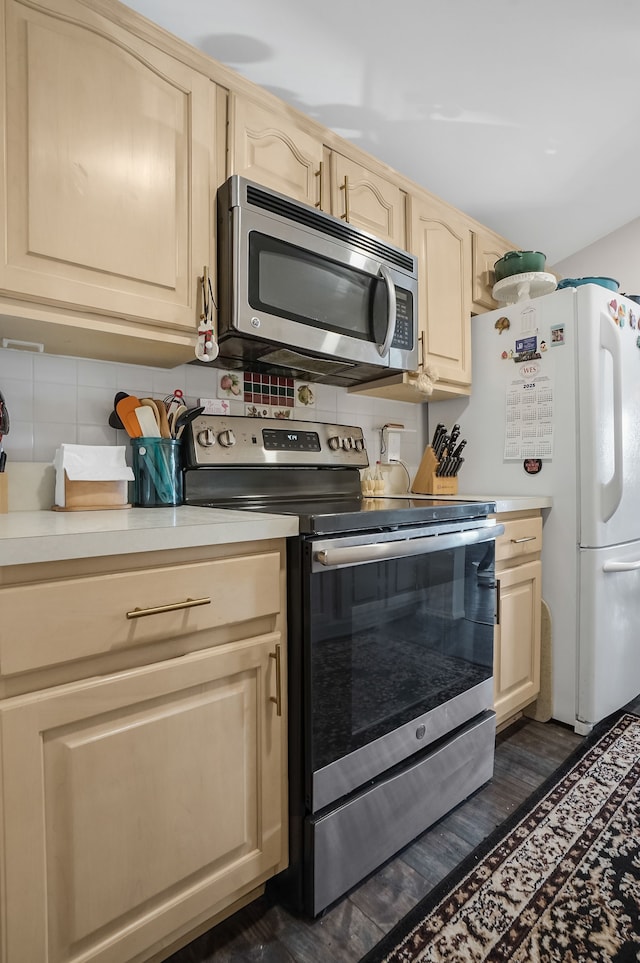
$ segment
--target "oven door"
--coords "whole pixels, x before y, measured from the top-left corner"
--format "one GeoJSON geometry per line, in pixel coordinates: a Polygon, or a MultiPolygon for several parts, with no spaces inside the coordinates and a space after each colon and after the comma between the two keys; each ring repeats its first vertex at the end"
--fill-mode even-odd
{"type": "Polygon", "coordinates": [[[445,737],[493,705],[493,638],[497,599],[494,572],[495,538],[504,530],[491,519],[469,522],[467,529],[454,531],[437,525],[394,531],[307,541],[304,646],[306,708],[304,712],[306,805],[312,813],[320,810],[445,737]]]}

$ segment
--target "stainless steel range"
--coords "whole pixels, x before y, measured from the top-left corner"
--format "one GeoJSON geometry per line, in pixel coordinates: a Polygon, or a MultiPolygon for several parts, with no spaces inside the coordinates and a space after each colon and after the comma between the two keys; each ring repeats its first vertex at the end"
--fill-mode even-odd
{"type": "Polygon", "coordinates": [[[189,426],[185,447],[185,501],[190,504],[258,510],[297,515],[301,533],[288,544],[289,762],[290,792],[290,868],[280,881],[295,907],[316,916],[492,777],[495,733],[492,668],[496,594],[494,571],[495,539],[504,529],[488,517],[494,504],[415,499],[362,498],[359,469],[369,466],[362,430],[354,426],[202,415],[189,426]]]}

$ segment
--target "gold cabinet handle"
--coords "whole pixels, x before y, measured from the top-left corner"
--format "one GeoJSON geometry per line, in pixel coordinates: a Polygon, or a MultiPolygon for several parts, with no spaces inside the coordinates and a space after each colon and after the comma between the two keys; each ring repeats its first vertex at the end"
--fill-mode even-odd
{"type": "Polygon", "coordinates": [[[319,178],[319,188],[318,192],[319,200],[316,202],[315,207],[323,211],[323,163],[321,160],[319,163],[319,169],[315,172],[315,176],[319,178]]]}
{"type": "Polygon", "coordinates": [[[211,603],[211,598],[207,597],[205,598],[193,599],[189,598],[183,601],[147,608],[137,608],[126,613],[126,619],[135,619],[166,612],[174,611],[209,604],[211,603]]]}
{"type": "Polygon", "coordinates": [[[343,184],[340,189],[344,191],[345,197],[344,210],[344,214],[340,217],[347,222],[349,222],[350,215],[349,204],[349,184],[348,175],[345,175],[343,184]]]}
{"type": "Polygon", "coordinates": [[[528,537],[523,537],[516,539],[510,539],[511,543],[518,544],[536,540],[536,536],[526,536],[528,537]]]}
{"type": "Polygon", "coordinates": [[[281,679],[281,645],[276,643],[275,652],[269,652],[269,659],[275,659],[276,667],[276,696],[270,696],[270,701],[275,703],[277,716],[282,716],[282,702],[281,679]]]}

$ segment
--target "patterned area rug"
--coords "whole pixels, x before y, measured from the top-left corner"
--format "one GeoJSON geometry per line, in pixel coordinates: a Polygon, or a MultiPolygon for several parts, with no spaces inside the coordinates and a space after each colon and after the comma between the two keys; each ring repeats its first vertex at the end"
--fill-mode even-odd
{"type": "Polygon", "coordinates": [[[502,960],[517,963],[635,963],[640,960],[640,717],[625,712],[600,724],[572,756],[525,804],[364,957],[362,963],[436,963],[497,963],[502,960]]]}

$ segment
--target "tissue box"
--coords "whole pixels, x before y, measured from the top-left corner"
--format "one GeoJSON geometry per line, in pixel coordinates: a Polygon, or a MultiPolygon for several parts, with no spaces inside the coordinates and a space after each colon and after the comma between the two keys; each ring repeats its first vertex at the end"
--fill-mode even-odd
{"type": "Polygon", "coordinates": [[[125,463],[125,450],[123,446],[97,446],[63,445],[56,452],[54,463],[56,469],[55,502],[53,509],[57,511],[67,511],[123,509],[132,507],[127,498],[128,482],[134,478],[133,471],[125,463]]]}

